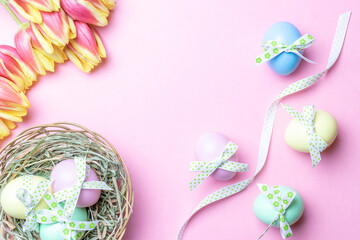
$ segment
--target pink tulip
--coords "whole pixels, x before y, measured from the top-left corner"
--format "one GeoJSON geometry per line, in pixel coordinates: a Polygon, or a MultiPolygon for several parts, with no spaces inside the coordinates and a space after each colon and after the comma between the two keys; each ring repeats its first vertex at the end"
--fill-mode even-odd
{"type": "Polygon", "coordinates": [[[22,117],[27,114],[26,108],[30,108],[30,104],[24,93],[13,83],[9,80],[3,77],[0,77],[0,139],[9,135],[11,128],[12,130],[15,126],[14,122],[22,122],[22,117]]]}
{"type": "Polygon", "coordinates": [[[41,13],[40,11],[47,12],[51,12],[55,11],[56,12],[59,10],[60,6],[59,0],[8,0],[10,5],[23,17],[31,22],[40,23],[42,22],[42,18],[41,13]]]}
{"type": "Polygon", "coordinates": [[[106,51],[104,47],[101,39],[97,32],[93,28],[89,27],[86,23],[75,21],[77,36],[75,39],[70,40],[70,42],[64,50],[69,59],[78,67],[83,71],[87,73],[89,72],[102,61],[102,58],[106,58],[106,51]]]}
{"type": "Polygon", "coordinates": [[[16,84],[19,89],[23,91],[29,88],[32,84],[32,82],[36,80],[36,75],[23,61],[17,52],[15,48],[5,45],[0,45],[0,76],[8,79],[12,81],[16,84]]]}
{"type": "Polygon", "coordinates": [[[58,12],[53,12],[49,13],[45,12],[41,12],[42,22],[38,24],[36,23],[31,23],[31,27],[34,33],[37,38],[47,40],[47,44],[46,51],[51,54],[52,52],[51,43],[61,48],[62,48],[69,43],[69,40],[76,37],[76,31],[73,20],[60,8],[58,12]]]}
{"type": "Polygon", "coordinates": [[[108,23],[107,18],[109,15],[109,10],[113,9],[115,5],[115,0],[61,0],[61,6],[66,12],[69,16],[75,20],[98,26],[106,26],[108,23]]]}
{"type": "Polygon", "coordinates": [[[48,71],[54,72],[54,62],[59,63],[63,63],[67,58],[62,50],[56,46],[54,46],[46,39],[42,35],[34,34],[34,31],[30,28],[29,24],[25,24],[15,35],[15,45],[18,52],[21,57],[31,68],[35,72],[40,75],[45,75],[47,70],[48,71]]]}

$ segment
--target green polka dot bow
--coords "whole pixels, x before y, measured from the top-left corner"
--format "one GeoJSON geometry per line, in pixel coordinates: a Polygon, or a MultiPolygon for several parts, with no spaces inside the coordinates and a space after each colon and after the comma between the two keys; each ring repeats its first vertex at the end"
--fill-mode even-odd
{"type": "Polygon", "coordinates": [[[298,113],[298,112],[288,105],[282,104],[283,108],[292,116],[297,120],[305,127],[308,140],[309,149],[311,157],[312,162],[312,166],[314,167],[321,161],[321,157],[320,153],[327,148],[328,144],[315,132],[314,122],[315,116],[315,110],[313,105],[307,106],[305,106],[303,110],[303,114],[298,113]]]}
{"type": "Polygon", "coordinates": [[[311,46],[315,40],[310,34],[305,34],[294,42],[294,43],[290,45],[285,45],[287,44],[280,43],[274,40],[269,40],[262,44],[262,53],[256,57],[256,64],[259,65],[270,60],[271,59],[284,52],[293,53],[297,55],[306,61],[310,63],[315,63],[302,55],[303,50],[311,46]]]}
{"type": "Polygon", "coordinates": [[[66,240],[81,239],[85,231],[93,230],[97,225],[100,221],[72,221],[70,216],[60,205],[53,195],[49,192],[47,192],[44,198],[47,203],[50,207],[51,210],[43,209],[36,211],[36,221],[41,224],[51,224],[58,223],[62,224],[62,231],[63,239],[66,240]]]}
{"type": "Polygon", "coordinates": [[[274,219],[267,229],[264,233],[273,225],[281,227],[280,228],[280,232],[283,238],[284,239],[288,238],[292,236],[292,232],[290,226],[287,221],[285,217],[286,208],[287,209],[294,199],[296,195],[296,192],[292,191],[287,191],[283,193],[282,193],[279,186],[276,186],[270,187],[264,184],[257,184],[260,189],[262,193],[271,204],[273,208],[277,211],[277,213],[274,219]]]}
{"type": "Polygon", "coordinates": [[[38,231],[38,225],[35,218],[35,213],[34,209],[38,204],[47,191],[49,186],[52,182],[49,180],[44,180],[40,181],[36,187],[32,184],[33,176],[29,175],[25,175],[22,179],[22,188],[17,189],[16,194],[17,198],[22,202],[25,208],[25,212],[26,220],[25,224],[23,226],[23,232],[34,231],[38,231]]]}
{"type": "Polygon", "coordinates": [[[89,174],[90,170],[90,166],[87,165],[85,159],[76,157],[74,160],[76,167],[77,183],[72,186],[71,187],[61,191],[59,191],[54,194],[57,201],[61,202],[66,200],[65,206],[65,210],[68,216],[71,220],[72,215],[77,203],[81,190],[82,189],[93,189],[108,190],[112,190],[105,182],[99,181],[92,181],[84,182],[89,174]]]}
{"type": "Polygon", "coordinates": [[[193,190],[210,175],[218,168],[229,171],[236,172],[244,172],[248,170],[248,165],[246,164],[229,161],[227,160],[234,155],[238,148],[236,144],[230,141],[227,144],[224,151],[223,151],[222,155],[213,161],[208,162],[204,162],[194,161],[190,163],[190,171],[201,171],[190,183],[190,190],[193,190]]]}

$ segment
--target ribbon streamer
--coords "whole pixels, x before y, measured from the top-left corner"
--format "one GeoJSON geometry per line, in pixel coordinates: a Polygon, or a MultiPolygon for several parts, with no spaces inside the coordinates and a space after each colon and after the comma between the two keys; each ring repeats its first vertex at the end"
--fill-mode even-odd
{"type": "Polygon", "coordinates": [[[55,198],[60,202],[66,200],[64,209],[67,215],[67,218],[71,219],[73,213],[76,206],[81,189],[93,189],[108,190],[112,190],[105,182],[99,181],[91,181],[84,183],[89,174],[90,170],[90,166],[87,165],[85,159],[81,158],[75,157],[74,161],[76,166],[77,184],[75,184],[69,188],[55,193],[55,198]]]}
{"type": "Polygon", "coordinates": [[[277,212],[277,214],[273,221],[272,221],[268,227],[268,228],[272,226],[270,225],[276,224],[274,225],[279,225],[280,229],[280,232],[283,238],[284,239],[288,238],[292,236],[292,232],[290,226],[287,221],[284,215],[286,211],[286,210],[290,205],[294,199],[296,195],[296,192],[292,191],[288,191],[284,193],[286,194],[281,194],[281,190],[279,186],[268,187],[267,185],[263,184],[258,184],[258,186],[261,191],[268,200],[272,205],[277,212]]]}
{"type": "Polygon", "coordinates": [[[309,149],[312,162],[312,166],[314,167],[321,161],[321,157],[320,153],[327,148],[328,144],[315,132],[314,124],[315,114],[315,109],[313,105],[307,106],[305,106],[303,110],[303,114],[301,114],[294,109],[288,105],[282,104],[283,108],[292,116],[297,120],[305,127],[308,140],[309,149]]]}
{"type": "Polygon", "coordinates": [[[41,180],[31,193],[32,185],[33,175],[25,175],[22,179],[22,188],[17,189],[16,194],[17,198],[24,204],[25,210],[26,221],[23,226],[23,231],[25,232],[34,231],[38,231],[38,225],[36,221],[35,211],[34,210],[47,191],[51,184],[51,180],[41,180]]]}
{"type": "Polygon", "coordinates": [[[294,42],[293,44],[288,45],[272,40],[267,41],[261,45],[263,52],[259,55],[257,56],[256,61],[256,65],[259,65],[268,61],[275,57],[284,52],[293,53],[310,63],[316,63],[302,55],[303,50],[311,46],[315,40],[310,34],[305,34],[294,42]]]}
{"type": "Polygon", "coordinates": [[[99,221],[74,221],[69,218],[70,214],[65,211],[60,205],[53,195],[48,191],[47,192],[44,198],[48,205],[50,206],[51,210],[43,209],[36,211],[36,220],[38,223],[45,224],[62,223],[63,227],[62,234],[65,240],[77,239],[81,239],[82,235],[83,235],[83,231],[87,231],[92,230],[96,227],[99,221]]]}
{"type": "Polygon", "coordinates": [[[337,28],[330,53],[329,59],[326,68],[319,73],[305,78],[291,84],[281,92],[275,100],[271,104],[265,116],[260,142],[257,166],[254,175],[248,179],[228,186],[216,191],[209,195],[199,203],[182,226],[178,235],[178,240],[183,239],[184,232],[188,223],[197,212],[204,207],[212,203],[233,195],[240,192],[248,186],[261,170],[265,164],[267,157],[277,108],[281,99],[287,96],[303,90],[315,84],[333,65],[339,57],[345,37],[348,24],[350,18],[351,12],[346,12],[348,13],[341,14],[339,18],[337,28]]]}
{"type": "Polygon", "coordinates": [[[192,191],[218,168],[234,172],[243,172],[248,170],[248,166],[249,165],[230,161],[227,160],[234,155],[238,148],[236,144],[230,141],[229,141],[226,146],[224,151],[223,151],[222,155],[213,161],[205,162],[194,161],[190,163],[190,171],[201,171],[190,183],[190,190],[192,191]]]}

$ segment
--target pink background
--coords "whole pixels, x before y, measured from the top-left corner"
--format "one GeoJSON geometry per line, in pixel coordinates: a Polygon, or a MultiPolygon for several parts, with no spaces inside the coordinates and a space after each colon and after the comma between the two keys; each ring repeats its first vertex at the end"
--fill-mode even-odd
{"type": "MultiPolygon", "coordinates": [[[[125,235],[126,240],[153,239],[162,240],[175,239],[182,224],[199,201],[212,191],[250,176],[255,170],[261,130],[266,110],[276,95],[290,83],[323,70],[326,64],[339,15],[349,10],[353,11],[344,47],[341,56],[333,68],[316,86],[282,101],[300,110],[309,103],[329,112],[338,120],[339,134],[335,143],[322,154],[324,160],[315,168],[311,167],[309,155],[295,152],[284,143],[284,131],[291,117],[279,107],[267,164],[255,181],[259,183],[287,185],[297,190],[305,200],[305,212],[301,220],[292,227],[295,236],[291,239],[352,239],[358,235],[356,228],[360,219],[359,154],[360,130],[359,117],[360,87],[359,46],[360,6],[356,0],[330,1],[299,1],[277,0],[270,1],[206,0],[184,0],[180,1],[162,0],[119,0],[116,8],[112,13],[108,27],[99,30],[107,48],[108,58],[97,70],[88,75],[81,72],[70,62],[57,67],[55,73],[41,78],[27,94],[32,106],[23,122],[2,144],[14,138],[17,133],[33,125],[61,121],[69,121],[79,123],[107,137],[116,147],[126,162],[130,170],[135,193],[135,207],[125,235]],[[209,178],[194,192],[189,192],[188,183],[195,175],[188,172],[188,163],[194,159],[194,148],[198,137],[209,131],[218,131],[225,134],[238,144],[240,160],[249,164],[250,171],[224,183],[209,178]],[[255,67],[254,58],[259,52],[263,34],[270,25],[281,20],[290,21],[298,27],[301,33],[309,33],[315,36],[316,43],[305,51],[305,55],[319,64],[313,65],[302,62],[297,71],[286,78],[275,74],[265,65],[255,67]]],[[[190,223],[185,234],[185,240],[201,239],[213,240],[256,239],[266,227],[253,214],[252,205],[255,198],[259,193],[256,184],[251,184],[244,192],[213,205],[200,212],[190,223]]],[[[16,25],[1,7],[0,11],[1,33],[1,43],[12,44],[16,25]]],[[[270,229],[263,239],[281,239],[278,229],[270,229]]]]}

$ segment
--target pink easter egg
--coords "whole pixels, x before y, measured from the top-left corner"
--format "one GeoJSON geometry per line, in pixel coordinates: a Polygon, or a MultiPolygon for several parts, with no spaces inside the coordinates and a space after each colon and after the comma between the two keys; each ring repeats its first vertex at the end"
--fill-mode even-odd
{"type": "MultiPolygon", "coordinates": [[[[222,134],[214,132],[210,132],[203,135],[198,139],[196,146],[195,153],[195,157],[197,161],[204,161],[206,162],[213,161],[222,155],[223,151],[224,151],[227,144],[230,141],[229,138],[222,134]]],[[[217,169],[209,176],[211,176],[218,180],[225,181],[231,179],[237,173],[221,169],[217,169]]],[[[231,161],[238,162],[237,152],[232,157],[227,160],[231,161]]]]}
{"type": "MultiPolygon", "coordinates": [[[[53,169],[50,176],[50,179],[53,180],[52,189],[54,193],[68,188],[78,183],[76,172],[76,168],[75,161],[71,159],[65,160],[58,163],[53,169]]],[[[88,207],[93,205],[100,199],[101,190],[95,189],[82,189],[79,196],[78,201],[76,207],[88,207]]],[[[95,172],[91,168],[88,176],[84,182],[93,181],[99,181],[99,180],[95,172]]]]}

